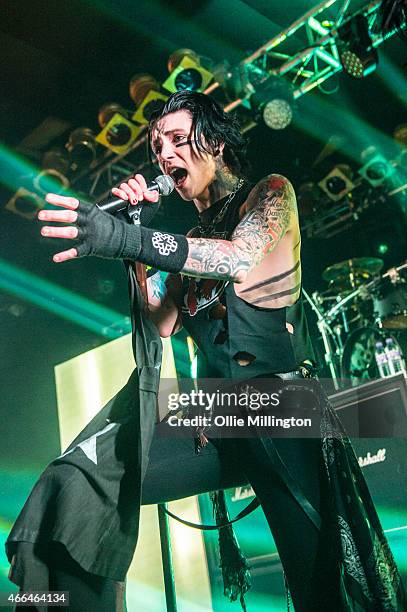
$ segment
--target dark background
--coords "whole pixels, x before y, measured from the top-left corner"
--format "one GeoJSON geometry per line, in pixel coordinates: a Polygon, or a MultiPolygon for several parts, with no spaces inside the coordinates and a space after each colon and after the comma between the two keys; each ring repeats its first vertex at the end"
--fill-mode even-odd
{"type": "MultiPolygon", "coordinates": [[[[99,108],[108,101],[115,101],[127,108],[133,107],[128,92],[130,77],[139,72],[150,72],[161,82],[165,81],[167,57],[177,48],[188,47],[218,63],[226,60],[233,66],[314,5],[304,0],[285,2],[254,0],[174,0],[170,2],[117,0],[93,2],[82,0],[59,1],[29,0],[14,2],[5,0],[1,4],[0,38],[1,58],[1,136],[8,155],[12,155],[43,121],[51,117],[66,122],[66,129],[56,140],[65,143],[71,129],[85,125],[98,131],[97,116],[99,108]]],[[[342,72],[323,85],[330,95],[316,89],[298,100],[297,120],[284,131],[275,132],[260,124],[248,133],[253,181],[272,171],[288,175],[297,190],[305,180],[320,181],[336,161],[350,163],[357,170],[362,164],[358,157],[364,145],[374,144],[374,134],[388,136],[390,157],[392,133],[395,127],[406,121],[406,45],[394,36],[379,48],[380,62],[377,70],[366,79],[353,80],[342,72]],[[330,137],[343,133],[348,137],[346,152],[338,153],[313,169],[313,164],[330,137]],[[344,110],[357,120],[360,133],[353,132],[344,110]],[[397,70],[397,79],[390,70],[397,70]]],[[[107,339],[5,291],[0,290],[1,394],[1,454],[3,470],[38,470],[59,451],[53,366],[101,344],[107,339]]],[[[123,314],[127,314],[127,292],[123,270],[118,263],[88,259],[57,266],[50,261],[55,248],[40,238],[38,224],[11,213],[3,207],[26,178],[14,172],[6,177],[8,185],[0,187],[0,259],[48,280],[123,314]]],[[[371,207],[347,230],[330,239],[304,239],[303,254],[304,287],[311,292],[325,287],[320,275],[326,266],[350,257],[377,256],[377,245],[386,241],[390,248],[385,256],[384,268],[400,263],[405,255],[405,224],[400,203],[393,199],[371,207]]],[[[172,196],[167,200],[160,222],[169,229],[183,231],[195,221],[192,205],[172,196]]],[[[31,162],[40,166],[41,155],[53,141],[31,152],[31,162]]],[[[287,48],[300,50],[306,43],[295,36],[287,48]]],[[[351,1],[351,11],[364,3],[351,1]]],[[[330,11],[335,18],[336,5],[330,11]]]]}

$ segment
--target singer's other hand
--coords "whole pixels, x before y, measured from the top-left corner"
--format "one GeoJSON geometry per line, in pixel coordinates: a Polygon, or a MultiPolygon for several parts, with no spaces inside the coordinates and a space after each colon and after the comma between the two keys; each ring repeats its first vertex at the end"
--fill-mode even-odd
{"type": "Polygon", "coordinates": [[[129,201],[133,206],[144,200],[148,202],[158,202],[159,198],[159,193],[155,190],[148,190],[145,178],[140,174],[136,174],[135,177],[130,179],[126,182],[120,184],[119,188],[115,188],[111,189],[111,193],[115,196],[125,201],[129,201]]]}
{"type": "MultiPolygon", "coordinates": [[[[62,210],[50,210],[42,209],[38,214],[39,220],[43,221],[63,223],[76,223],[78,216],[77,210],[80,202],[75,198],[52,193],[48,193],[45,198],[46,202],[53,205],[62,207],[62,210]]],[[[78,234],[78,227],[74,225],[65,226],[46,226],[42,227],[41,232],[42,236],[54,238],[73,239],[77,238],[78,234]]],[[[62,262],[77,257],[77,250],[73,248],[56,254],[52,257],[55,262],[62,262]]]]}
{"type": "Polygon", "coordinates": [[[38,218],[42,221],[70,224],[62,226],[45,226],[40,230],[43,236],[53,238],[75,240],[74,247],[67,250],[56,253],[53,257],[54,262],[61,262],[78,257],[91,256],[114,259],[131,259],[136,260],[141,248],[140,228],[126,223],[101,210],[97,206],[86,203],[80,202],[75,198],[49,193],[46,197],[46,201],[53,205],[61,207],[61,210],[41,210],[38,214],[38,218]]]}

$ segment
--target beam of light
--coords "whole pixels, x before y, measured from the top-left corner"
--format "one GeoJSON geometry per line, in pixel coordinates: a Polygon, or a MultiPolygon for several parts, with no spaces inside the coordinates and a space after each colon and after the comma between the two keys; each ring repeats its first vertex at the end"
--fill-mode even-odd
{"type": "Polygon", "coordinates": [[[12,190],[14,190],[21,186],[21,177],[33,177],[41,171],[21,156],[6,147],[0,143],[0,183],[12,190]]]}
{"type": "Polygon", "coordinates": [[[16,296],[24,299],[42,308],[104,337],[112,339],[119,337],[131,331],[131,325],[130,318],[50,282],[43,279],[5,261],[0,259],[0,288],[16,296]]]}
{"type": "MultiPolygon", "coordinates": [[[[140,2],[136,4],[130,0],[122,2],[120,6],[112,0],[88,0],[87,4],[91,6],[125,26],[128,30],[137,32],[154,40],[155,45],[159,45],[164,50],[170,53],[174,51],[177,45],[184,47],[193,46],[193,41],[200,41],[200,47],[204,41],[207,48],[214,47],[217,51],[217,55],[227,57],[232,53],[241,55],[241,49],[229,43],[223,38],[200,27],[196,21],[190,19],[189,15],[184,15],[171,7],[171,3],[165,4],[161,2],[158,6],[154,3],[148,2],[140,2]],[[164,22],[167,28],[161,27],[164,22]]],[[[254,15],[258,18],[258,13],[253,10],[254,15]]],[[[226,12],[227,8],[221,8],[226,12]]]]}
{"type": "MultiPolygon", "coordinates": [[[[339,104],[315,94],[302,97],[301,108],[298,114],[294,114],[293,123],[304,132],[325,143],[329,134],[339,136],[337,143],[337,151],[346,155],[361,167],[363,163],[361,157],[361,153],[368,148],[374,146],[377,154],[381,154],[387,160],[393,159],[397,153],[398,146],[392,136],[382,132],[354,114],[344,106],[346,102],[339,104]]],[[[396,168],[390,180],[393,187],[397,187],[404,182],[402,169],[396,168]]],[[[394,199],[403,215],[407,215],[407,206],[404,196],[404,192],[400,192],[394,199]]]]}
{"type": "Polygon", "coordinates": [[[383,53],[380,57],[379,70],[377,70],[377,76],[382,82],[385,87],[394,94],[394,95],[404,107],[407,107],[407,78],[399,68],[383,53]]]}
{"type": "Polygon", "coordinates": [[[378,152],[387,158],[394,150],[394,140],[390,137],[367,123],[342,106],[314,94],[302,97],[300,112],[294,119],[295,125],[304,132],[316,138],[322,142],[326,141],[327,135],[335,134],[343,137],[338,145],[338,150],[347,155],[356,162],[361,163],[360,155],[363,150],[372,145],[376,147],[378,152]]]}
{"type": "MultiPolygon", "coordinates": [[[[41,171],[41,169],[17,153],[0,143],[0,183],[12,191],[24,186],[31,185],[32,181],[41,171]]],[[[46,176],[41,180],[45,190],[59,192],[61,191],[61,184],[50,176],[46,176]]]]}

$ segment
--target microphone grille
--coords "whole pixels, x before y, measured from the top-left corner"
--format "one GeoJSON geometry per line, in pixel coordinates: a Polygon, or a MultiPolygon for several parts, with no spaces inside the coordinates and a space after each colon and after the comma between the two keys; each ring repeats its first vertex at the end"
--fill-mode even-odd
{"type": "Polygon", "coordinates": [[[154,181],[157,185],[159,188],[159,193],[164,196],[168,196],[174,189],[175,185],[174,181],[171,176],[167,175],[158,175],[154,180],[154,181]]]}

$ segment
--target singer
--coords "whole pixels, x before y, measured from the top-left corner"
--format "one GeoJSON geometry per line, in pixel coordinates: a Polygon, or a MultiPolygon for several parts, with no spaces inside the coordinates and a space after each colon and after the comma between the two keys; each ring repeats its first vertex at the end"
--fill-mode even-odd
{"type": "MultiPolygon", "coordinates": [[[[194,449],[183,440],[158,438],[143,406],[156,383],[157,365],[151,360],[148,381],[144,372],[103,410],[99,419],[44,471],[14,526],[7,543],[7,553],[12,564],[11,579],[23,588],[70,590],[73,610],[123,610],[123,581],[136,544],[139,503],[155,503],[250,482],[259,500],[277,545],[296,612],[363,610],[387,611],[405,610],[405,596],[393,559],[349,441],[335,430],[336,420],[327,401],[323,404],[326,430],[318,439],[263,438],[212,440],[205,428],[198,428],[194,449]],[[92,462],[79,442],[94,440],[97,463],[92,462]],[[135,409],[140,420],[130,420],[135,409]],[[142,398],[136,409],[134,396],[142,398]]],[[[172,95],[150,125],[150,147],[163,173],[173,179],[177,193],[186,202],[192,202],[197,212],[197,225],[186,236],[158,231],[141,223],[130,223],[73,198],[49,193],[46,199],[60,210],[41,210],[39,220],[62,225],[43,225],[41,234],[51,239],[71,241],[68,248],[59,247],[53,259],[57,264],[86,255],[143,262],[158,270],[147,280],[149,317],[147,324],[151,351],[158,351],[157,333],[166,338],[184,326],[199,348],[201,376],[239,379],[270,376],[288,380],[313,376],[314,359],[301,298],[301,239],[294,189],[287,178],[272,173],[253,185],[246,178],[245,143],[236,120],[209,97],[199,93],[179,92],[172,95]],[[170,273],[164,284],[160,270],[170,273]]],[[[132,205],[156,201],[159,192],[148,190],[144,177],[138,174],[112,191],[114,196],[132,205]]],[[[222,561],[226,592],[234,599],[248,589],[246,567],[242,560],[239,568],[225,557],[222,561]]]]}

